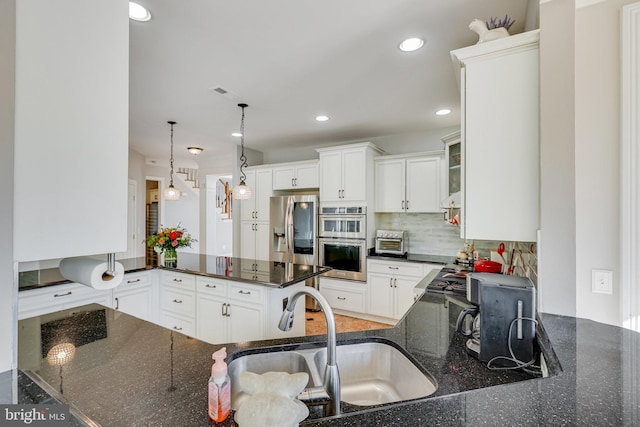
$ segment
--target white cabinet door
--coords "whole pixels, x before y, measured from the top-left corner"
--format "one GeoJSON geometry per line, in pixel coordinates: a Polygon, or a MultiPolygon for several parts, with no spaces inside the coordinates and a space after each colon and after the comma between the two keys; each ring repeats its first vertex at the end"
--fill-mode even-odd
{"type": "Polygon", "coordinates": [[[241,258],[250,259],[256,259],[256,223],[252,221],[242,221],[240,228],[241,240],[240,242],[241,258]]]}
{"type": "Polygon", "coordinates": [[[378,160],[375,164],[375,202],[376,212],[403,212],[405,205],[405,159],[390,159],[388,160],[378,160]]]}
{"type": "Polygon", "coordinates": [[[290,189],[294,187],[295,169],[292,165],[287,167],[281,167],[273,168],[273,190],[283,190],[290,189]]]}
{"type": "Polygon", "coordinates": [[[366,153],[364,149],[361,148],[352,150],[344,150],[342,154],[342,159],[343,201],[347,201],[362,202],[366,200],[366,153]]]}
{"type": "Polygon", "coordinates": [[[392,276],[373,273],[368,274],[368,282],[370,298],[369,301],[369,314],[383,317],[394,318],[394,295],[393,280],[392,276]]]}
{"type": "Polygon", "coordinates": [[[264,329],[263,311],[260,305],[248,304],[233,300],[230,300],[228,309],[229,317],[229,338],[228,342],[236,342],[260,340],[264,338],[263,327],[264,329]]]}
{"type": "Polygon", "coordinates": [[[228,332],[227,317],[224,315],[226,311],[226,298],[199,293],[197,303],[197,330],[196,334],[198,339],[214,344],[223,343],[228,342],[228,332]]]}
{"type": "Polygon", "coordinates": [[[320,153],[320,202],[329,202],[342,201],[342,151],[330,151],[320,153]]]}
{"type": "Polygon", "coordinates": [[[255,204],[255,220],[269,223],[270,198],[272,195],[273,184],[272,179],[272,170],[270,169],[260,169],[255,171],[255,182],[253,187],[255,204]]]}
{"type": "Polygon", "coordinates": [[[135,289],[119,291],[114,291],[114,309],[139,318],[144,320],[151,321],[152,319],[151,301],[152,291],[150,286],[145,286],[135,289]]]}
{"type": "Polygon", "coordinates": [[[437,213],[442,211],[440,208],[440,198],[441,200],[440,190],[441,184],[440,157],[421,157],[419,158],[410,158],[406,160],[406,203],[405,207],[407,212],[437,213]]]}
{"type": "Polygon", "coordinates": [[[535,241],[539,222],[539,31],[533,31],[512,36],[494,45],[489,44],[477,45],[453,51],[452,57],[461,70],[462,117],[463,211],[461,215],[464,237],[468,239],[522,241],[535,241]]]}
{"type": "Polygon", "coordinates": [[[245,183],[251,188],[252,192],[252,197],[248,200],[244,200],[236,201],[234,202],[240,204],[241,220],[244,221],[255,221],[256,207],[256,172],[255,170],[246,170],[245,172],[246,178],[245,183]]]}
{"type": "Polygon", "coordinates": [[[295,188],[319,188],[319,167],[318,162],[314,164],[306,165],[300,165],[296,167],[295,182],[295,188]]]}
{"type": "Polygon", "coordinates": [[[251,259],[262,260],[269,260],[270,254],[270,236],[271,238],[270,228],[268,223],[256,223],[254,232],[255,238],[255,257],[251,259]]]}
{"type": "Polygon", "coordinates": [[[398,276],[394,278],[395,303],[394,310],[394,318],[401,318],[407,312],[414,302],[414,288],[417,283],[416,279],[398,276]]]}

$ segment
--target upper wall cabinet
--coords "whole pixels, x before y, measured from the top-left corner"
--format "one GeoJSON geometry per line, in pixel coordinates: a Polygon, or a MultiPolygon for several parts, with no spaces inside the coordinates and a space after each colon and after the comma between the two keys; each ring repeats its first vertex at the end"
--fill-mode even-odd
{"type": "Polygon", "coordinates": [[[329,202],[340,204],[344,202],[361,204],[365,206],[373,201],[373,158],[383,153],[378,147],[370,143],[358,143],[344,146],[316,149],[320,154],[320,202],[329,202]]]}
{"type": "Polygon", "coordinates": [[[298,189],[319,188],[319,163],[316,159],[311,161],[289,163],[285,165],[273,165],[273,190],[285,190],[298,189]]]}
{"type": "Polygon", "coordinates": [[[440,203],[442,196],[442,176],[441,167],[443,152],[434,152],[427,155],[399,156],[387,156],[375,158],[375,212],[399,212],[418,213],[441,212],[440,203]]]}
{"type": "Polygon", "coordinates": [[[127,0],[70,0],[63,2],[19,2],[16,13],[15,141],[14,252],[15,261],[29,261],[126,251],[127,245],[129,27],[127,0]]]}
{"type": "Polygon", "coordinates": [[[451,52],[453,62],[460,72],[462,116],[461,130],[462,148],[462,237],[469,239],[522,241],[535,241],[539,222],[539,33],[537,30],[471,46],[451,52]]]}

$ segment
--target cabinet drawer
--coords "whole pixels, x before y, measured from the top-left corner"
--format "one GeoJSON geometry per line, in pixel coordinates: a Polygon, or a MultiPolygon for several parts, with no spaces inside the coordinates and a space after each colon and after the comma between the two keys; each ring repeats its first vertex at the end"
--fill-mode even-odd
{"type": "Polygon", "coordinates": [[[258,287],[247,285],[233,283],[229,285],[229,289],[228,298],[231,299],[253,303],[262,303],[262,290],[258,287]]]}
{"type": "Polygon", "coordinates": [[[173,331],[179,332],[183,334],[191,337],[195,337],[195,319],[179,315],[175,313],[164,310],[161,313],[161,317],[160,321],[161,325],[173,331]]]}
{"type": "Polygon", "coordinates": [[[125,274],[124,278],[121,284],[116,289],[130,289],[138,287],[142,287],[150,284],[150,276],[148,272],[142,272],[140,273],[133,273],[125,274]]]}
{"type": "Polygon", "coordinates": [[[368,266],[368,271],[371,272],[407,276],[411,276],[421,278],[424,276],[423,264],[408,262],[389,262],[371,261],[370,259],[368,266]]]}
{"type": "Polygon", "coordinates": [[[187,274],[183,274],[166,271],[162,271],[162,282],[169,285],[176,286],[193,291],[195,290],[195,276],[187,274]]]}
{"type": "Polygon", "coordinates": [[[87,286],[75,283],[56,285],[32,290],[19,292],[18,313],[18,318],[21,319],[53,312],[86,304],[97,303],[107,306],[111,306],[111,290],[97,290],[87,286]]]}
{"type": "Polygon", "coordinates": [[[363,292],[356,290],[335,289],[330,287],[321,287],[321,293],[327,300],[332,308],[346,310],[356,312],[365,312],[366,309],[365,304],[365,296],[363,292]]]}
{"type": "Polygon", "coordinates": [[[190,292],[171,286],[164,285],[161,294],[161,305],[164,310],[168,310],[177,313],[190,317],[195,317],[195,296],[194,292],[190,292]]]}
{"type": "Polygon", "coordinates": [[[198,293],[202,293],[208,295],[216,296],[220,296],[224,297],[227,293],[228,285],[226,281],[217,279],[211,279],[202,277],[198,277],[196,281],[196,289],[198,293]]]}

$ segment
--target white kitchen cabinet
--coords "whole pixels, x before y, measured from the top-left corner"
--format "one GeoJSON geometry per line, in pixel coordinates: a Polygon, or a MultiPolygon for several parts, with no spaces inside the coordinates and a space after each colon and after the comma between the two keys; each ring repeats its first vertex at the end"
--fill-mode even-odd
{"type": "Polygon", "coordinates": [[[465,239],[524,241],[535,241],[539,222],[539,31],[537,30],[467,47],[451,52],[455,66],[460,70],[462,121],[461,137],[462,143],[462,197],[461,234],[465,239]]]}
{"type": "Polygon", "coordinates": [[[366,205],[372,201],[373,195],[373,158],[382,153],[381,149],[370,143],[362,143],[336,147],[317,149],[320,154],[320,202],[348,202],[366,205]]]}
{"type": "Polygon", "coordinates": [[[240,250],[241,254],[241,258],[255,260],[269,260],[270,243],[269,224],[262,222],[251,222],[243,221],[240,226],[241,234],[241,245],[240,250]]]}
{"type": "Polygon", "coordinates": [[[264,222],[269,222],[270,197],[272,196],[273,182],[273,173],[271,168],[257,168],[248,168],[245,173],[246,175],[246,184],[252,189],[252,197],[248,200],[243,200],[234,202],[240,204],[241,218],[242,221],[264,222]]]}
{"type": "Polygon", "coordinates": [[[127,251],[127,237],[129,58],[129,22],[124,1],[87,2],[80,0],[60,2],[19,2],[16,12],[15,65],[15,121],[14,183],[13,211],[13,260],[21,262],[127,251]],[[96,10],[100,16],[93,26],[85,24],[95,18],[96,10]]]}
{"type": "Polygon", "coordinates": [[[247,178],[246,182],[251,188],[253,193],[250,200],[237,201],[240,205],[241,216],[240,235],[241,247],[240,245],[241,258],[268,260],[270,248],[269,243],[269,220],[270,198],[272,196],[273,180],[272,168],[256,168],[245,171],[247,178]]]}
{"type": "Polygon", "coordinates": [[[427,155],[414,155],[409,157],[393,156],[379,157],[375,159],[375,212],[383,212],[432,213],[441,211],[440,204],[442,184],[441,163],[443,152],[434,152],[427,155]]]}
{"type": "Polygon", "coordinates": [[[150,272],[142,272],[126,274],[122,283],[113,289],[113,300],[112,307],[117,310],[144,320],[156,322],[154,298],[155,293],[150,278],[150,272]]]}
{"type": "Polygon", "coordinates": [[[111,307],[112,299],[112,290],[99,290],[77,283],[69,283],[58,285],[45,287],[19,292],[18,311],[18,320],[92,303],[97,303],[107,307],[111,307]]]}
{"type": "Polygon", "coordinates": [[[461,187],[462,179],[461,174],[462,166],[461,135],[460,131],[456,131],[441,138],[445,146],[445,154],[446,170],[447,172],[445,177],[447,190],[443,197],[443,199],[453,194],[461,191],[461,187]]]}
{"type": "Polygon", "coordinates": [[[298,189],[319,188],[319,163],[316,159],[312,161],[290,163],[285,165],[273,165],[273,190],[283,190],[298,189]]]}
{"type": "Polygon", "coordinates": [[[326,298],[330,305],[334,310],[358,313],[366,313],[367,309],[367,284],[361,282],[346,280],[340,280],[320,277],[319,288],[322,295],[326,298]]]}
{"type": "Polygon", "coordinates": [[[189,336],[195,337],[196,331],[196,322],[195,318],[196,308],[195,281],[195,276],[188,274],[169,271],[161,271],[160,296],[160,317],[159,322],[162,326],[189,336]]]}
{"type": "Polygon", "coordinates": [[[369,289],[369,307],[368,314],[393,319],[400,319],[414,303],[414,287],[421,280],[434,268],[439,268],[443,266],[433,264],[376,260],[368,260],[368,269],[367,282],[369,289]]]}

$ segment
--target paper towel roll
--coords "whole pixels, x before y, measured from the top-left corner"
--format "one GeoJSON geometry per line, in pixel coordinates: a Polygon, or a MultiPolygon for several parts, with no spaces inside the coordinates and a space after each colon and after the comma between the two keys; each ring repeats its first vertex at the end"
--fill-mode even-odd
{"type": "Polygon", "coordinates": [[[66,258],[61,260],[59,267],[62,276],[69,280],[100,290],[105,290],[114,288],[120,284],[124,277],[124,268],[122,264],[117,262],[115,264],[115,276],[106,275],[108,265],[106,261],[85,257],[75,257],[73,258],[66,258]]]}

